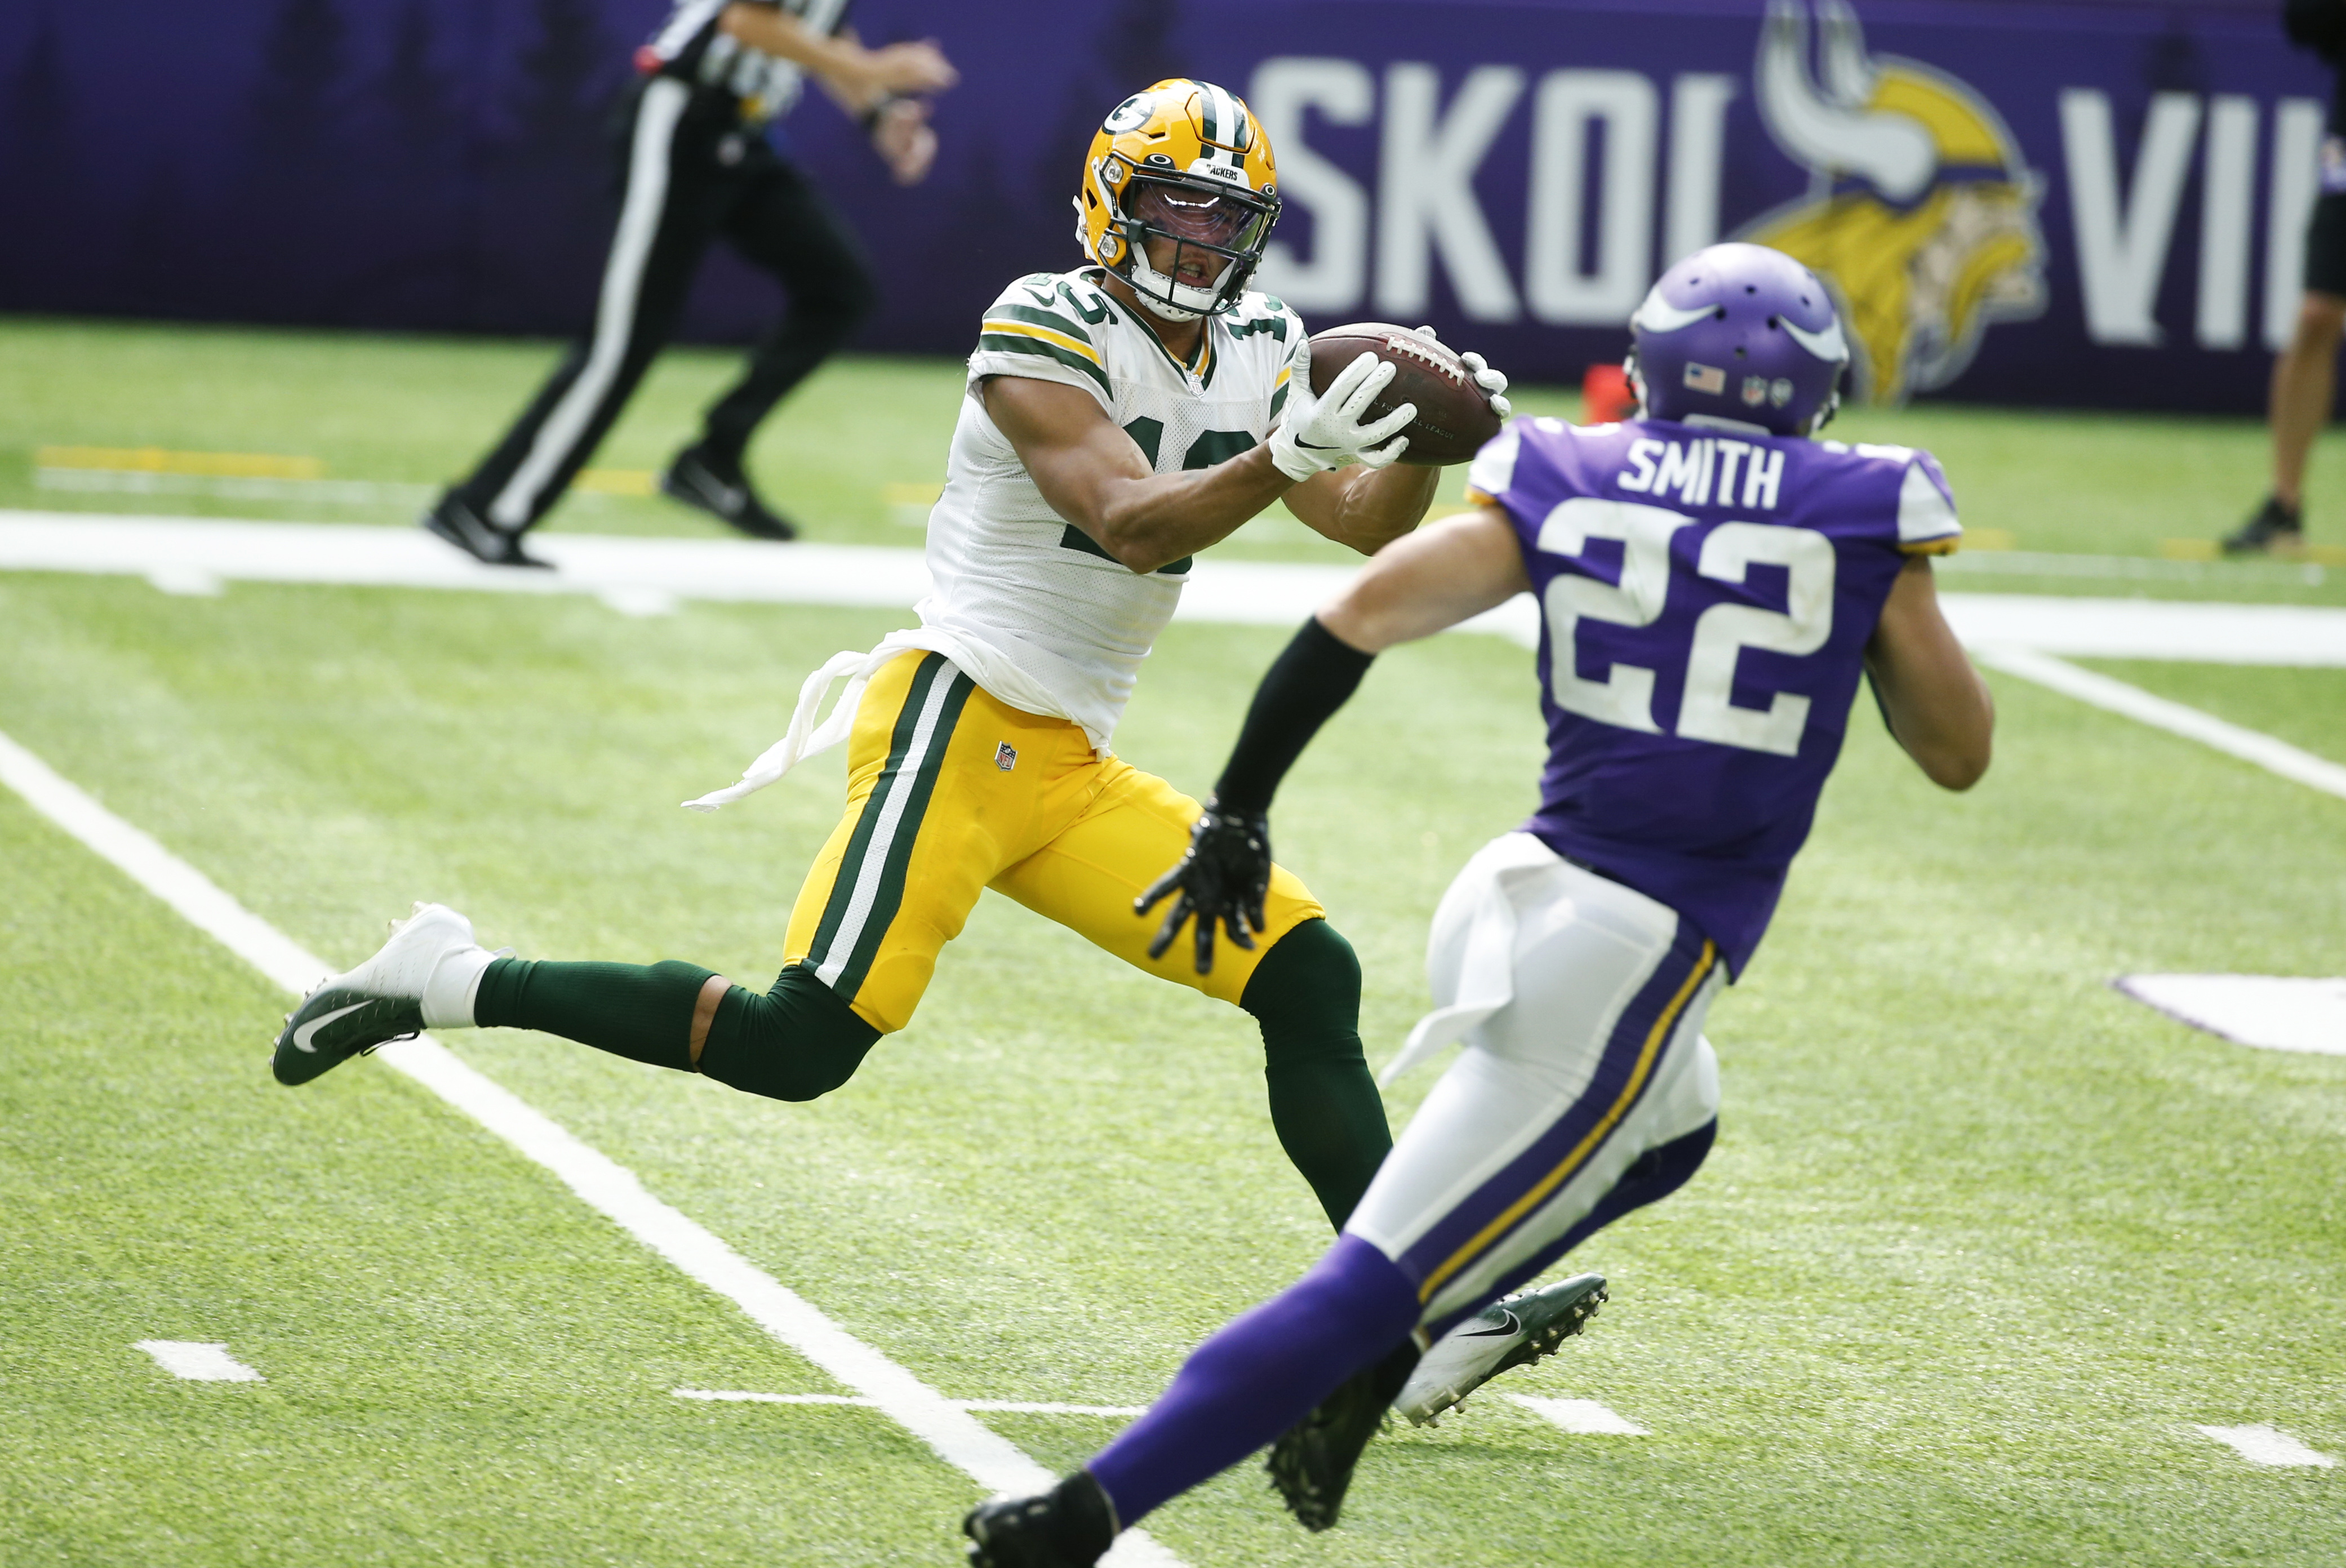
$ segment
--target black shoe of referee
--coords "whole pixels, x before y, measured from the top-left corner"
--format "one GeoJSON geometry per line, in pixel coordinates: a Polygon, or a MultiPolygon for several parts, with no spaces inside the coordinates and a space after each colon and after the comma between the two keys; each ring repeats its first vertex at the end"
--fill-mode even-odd
{"type": "Polygon", "coordinates": [[[453,490],[446,493],[418,519],[418,525],[488,565],[550,569],[552,564],[529,554],[522,547],[520,534],[500,529],[482,519],[453,490]]]}
{"type": "Polygon", "coordinates": [[[767,506],[755,492],[739,463],[716,457],[701,443],[680,452],[659,479],[659,489],[670,498],[710,514],[749,537],[778,542],[791,541],[799,535],[796,526],[767,506]]]}
{"type": "Polygon", "coordinates": [[[2226,555],[2265,554],[2292,555],[2302,552],[2304,537],[2300,510],[2285,506],[2277,497],[2269,496],[2260,507],[2238,531],[2221,541],[2221,549],[2226,555]]]}

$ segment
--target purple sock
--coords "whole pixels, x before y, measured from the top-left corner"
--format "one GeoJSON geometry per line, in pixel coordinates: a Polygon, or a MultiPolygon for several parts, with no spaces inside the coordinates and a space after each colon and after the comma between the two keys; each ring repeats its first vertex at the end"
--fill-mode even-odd
{"type": "Polygon", "coordinates": [[[1165,1502],[1241,1461],[1284,1432],[1354,1373],[1389,1351],[1414,1329],[1421,1308],[1409,1278],[1372,1245],[1346,1234],[1294,1287],[1230,1322],[1195,1350],[1160,1400],[1085,1466],[1111,1499],[1119,1525],[1128,1526],[1165,1502]]]}

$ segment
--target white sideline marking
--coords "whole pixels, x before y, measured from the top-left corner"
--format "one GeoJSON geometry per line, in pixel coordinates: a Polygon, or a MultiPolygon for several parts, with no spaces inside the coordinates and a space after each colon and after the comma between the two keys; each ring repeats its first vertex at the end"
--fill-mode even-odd
{"type": "MultiPolygon", "coordinates": [[[[920,549],[534,533],[531,543],[556,569],[531,572],[484,565],[418,529],[0,510],[0,569],[130,575],[206,574],[219,580],[599,596],[621,606],[650,606],[658,594],[671,600],[817,604],[908,609],[931,590],[923,553],[920,549]]],[[[1966,644],[2024,647],[2059,655],[2346,667],[2346,608],[1949,593],[1941,601],[1951,623],[1966,644]]],[[[1350,566],[1213,560],[1199,560],[1176,612],[1180,621],[1292,626],[1352,577],[1350,566]]],[[[1527,646],[1537,641],[1536,607],[1522,596],[1462,628],[1507,636],[1527,646]]]]}
{"type": "Polygon", "coordinates": [[[1950,592],[1940,596],[1946,618],[1962,641],[1975,652],[2006,647],[2073,657],[2324,667],[2346,667],[2346,609],[2319,606],[1950,592]]]}
{"type": "MultiPolygon", "coordinates": [[[[752,1320],[928,1443],[944,1459],[992,1492],[1023,1493],[1045,1490],[1056,1480],[1047,1470],[885,1356],[852,1337],[811,1304],[746,1260],[713,1233],[646,1191],[637,1176],[464,1063],[428,1035],[382,1048],[378,1058],[426,1087],[556,1176],[583,1200],[699,1283],[737,1304],[752,1320]]],[[[305,951],[144,832],[112,813],[4,733],[0,733],[0,779],[40,812],[284,989],[296,994],[335,969],[305,951]]],[[[1128,1531],[1107,1559],[1119,1568],[1180,1568],[1179,1560],[1139,1530],[1128,1531]]]]}
{"type": "Polygon", "coordinates": [[[2077,667],[2033,648],[1994,645],[1972,650],[1982,662],[2086,702],[2198,742],[2323,792],[2346,799],[2346,768],[2265,734],[2224,721],[2201,710],[2153,695],[2129,684],[2077,667]]]}
{"type": "Polygon", "coordinates": [[[1540,1415],[1565,1431],[1580,1435],[1650,1436],[1649,1431],[1620,1416],[1600,1401],[1586,1400],[1556,1399],[1510,1393],[1509,1399],[1540,1415]]]}
{"type": "Polygon", "coordinates": [[[135,1342],[135,1348],[146,1352],[173,1376],[189,1380],[247,1382],[266,1381],[259,1371],[230,1356],[224,1343],[148,1339],[135,1342]]]}
{"type": "Polygon", "coordinates": [[[2238,1044],[2269,1050],[2346,1055],[2346,978],[2312,978],[2230,974],[2147,974],[2122,976],[2111,983],[2115,989],[2178,1021],[2238,1044]]]}
{"type": "Polygon", "coordinates": [[[2254,1464],[2276,1467],[2336,1468],[2338,1461],[2267,1424],[2235,1427],[2196,1425],[2192,1430],[2228,1446],[2254,1464]]]}
{"type": "MultiPolygon", "coordinates": [[[[1116,1407],[1044,1401],[974,1400],[946,1401],[963,1410],[1111,1417],[1137,1417],[1145,1412],[1146,1407],[1116,1407]]],[[[782,1394],[738,1390],[709,1390],[679,1388],[671,1391],[676,1397],[704,1401],[872,1407],[875,1401],[865,1398],[815,1394],[782,1394]]]]}

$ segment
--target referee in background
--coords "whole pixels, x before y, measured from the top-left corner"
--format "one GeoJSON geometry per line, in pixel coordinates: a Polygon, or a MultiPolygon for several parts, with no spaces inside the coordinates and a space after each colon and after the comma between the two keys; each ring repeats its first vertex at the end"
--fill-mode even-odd
{"type": "Polygon", "coordinates": [[[521,536],[559,499],[596,449],[674,328],[693,276],[710,243],[719,236],[784,285],[790,307],[776,329],[754,348],[743,377],[707,412],[701,437],[676,456],[659,480],[663,492],[759,539],[790,540],[797,531],[757,496],[742,467],[750,435],[773,405],[842,342],[872,309],[876,292],[858,241],[804,173],[769,144],[764,127],[795,105],[809,73],[863,124],[898,183],[915,184],[927,174],[937,148],[925,97],[953,86],[957,75],[938,49],[927,41],[866,48],[842,29],[849,0],[678,0],[670,17],[637,56],[638,73],[622,119],[623,197],[590,333],[572,349],[506,434],[470,476],[449,489],[420,520],[423,526],[486,563],[525,567],[546,565],[524,550],[521,536]]]}
{"type": "Polygon", "coordinates": [[[2340,342],[2346,331],[2346,0],[2287,0],[2282,18],[2290,41],[2312,51],[2339,73],[2320,157],[2319,190],[2307,232],[2301,300],[2295,329],[2274,365],[2268,395],[2273,481],[2268,497],[2248,522],[2220,543],[2225,553],[2295,555],[2303,549],[2302,482],[2314,442],[2332,414],[2340,342]]]}

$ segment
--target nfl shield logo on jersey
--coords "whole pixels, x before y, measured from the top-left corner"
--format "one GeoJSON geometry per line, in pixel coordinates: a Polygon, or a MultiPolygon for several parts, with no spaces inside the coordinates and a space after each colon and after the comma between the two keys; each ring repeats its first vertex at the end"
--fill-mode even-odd
{"type": "Polygon", "coordinates": [[[1008,771],[1014,769],[1017,758],[1017,752],[1006,742],[1000,742],[997,746],[994,760],[998,769],[1004,771],[1008,771]]]}

